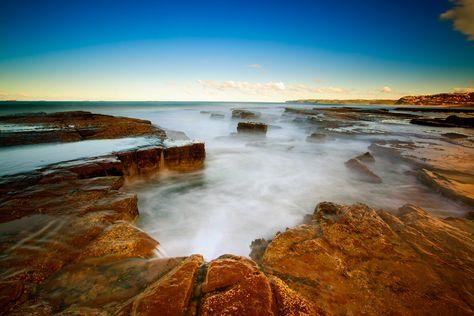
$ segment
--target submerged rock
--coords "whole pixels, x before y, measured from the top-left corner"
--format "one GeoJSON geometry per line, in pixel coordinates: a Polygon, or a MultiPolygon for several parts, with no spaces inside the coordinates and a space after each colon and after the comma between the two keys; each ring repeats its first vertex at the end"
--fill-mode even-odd
{"type": "Polygon", "coordinates": [[[468,136],[463,134],[450,132],[448,133],[446,133],[440,134],[444,137],[451,139],[468,138],[468,136]]]}
{"type": "Polygon", "coordinates": [[[263,123],[253,122],[239,122],[237,126],[237,129],[238,133],[249,133],[266,134],[267,130],[267,125],[263,123]]]}
{"type": "Polygon", "coordinates": [[[261,114],[259,112],[255,112],[247,110],[241,109],[235,109],[233,110],[232,111],[232,118],[248,119],[252,119],[260,117],[261,114]]]}
{"type": "Polygon", "coordinates": [[[225,118],[225,115],[220,113],[211,113],[210,116],[210,118],[217,119],[221,119],[225,118]]]}
{"type": "MultiPolygon", "coordinates": [[[[357,158],[353,158],[345,162],[346,167],[357,173],[358,176],[364,181],[372,183],[381,183],[382,179],[368,168],[366,165],[357,158]]],[[[368,156],[363,156],[364,161],[365,160],[369,160],[368,156]]]]}
{"type": "Polygon", "coordinates": [[[327,135],[322,133],[314,132],[306,138],[306,141],[311,142],[324,142],[328,137],[327,135]]]}
{"type": "Polygon", "coordinates": [[[372,163],[375,162],[375,158],[373,156],[370,152],[366,152],[366,153],[360,155],[354,158],[362,162],[368,163],[372,163]]]}

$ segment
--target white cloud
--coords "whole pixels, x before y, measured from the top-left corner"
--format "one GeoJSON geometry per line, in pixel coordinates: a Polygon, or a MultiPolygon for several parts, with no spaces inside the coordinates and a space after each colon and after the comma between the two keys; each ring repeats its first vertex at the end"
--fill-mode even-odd
{"type": "Polygon", "coordinates": [[[383,87],[381,90],[381,92],[386,93],[391,93],[393,91],[392,88],[391,88],[387,86],[383,87]]]}
{"type": "Polygon", "coordinates": [[[474,92],[474,87],[455,87],[454,89],[453,87],[453,92],[458,93],[469,93],[474,92]]]}
{"type": "Polygon", "coordinates": [[[31,95],[27,93],[23,92],[15,93],[9,93],[4,91],[0,91],[0,100],[16,100],[18,99],[23,100],[27,99],[26,100],[31,98],[31,95]]]}
{"type": "Polygon", "coordinates": [[[211,80],[198,80],[198,84],[207,89],[222,90],[220,91],[229,90],[235,90],[243,92],[266,93],[273,91],[282,91],[286,89],[286,88],[283,82],[272,82],[272,81],[265,83],[252,83],[244,81],[227,81],[219,82],[211,80]]]}
{"type": "Polygon", "coordinates": [[[302,83],[286,84],[282,82],[274,82],[272,81],[264,83],[257,82],[235,81],[226,81],[220,82],[212,80],[198,80],[198,84],[207,91],[235,91],[244,94],[263,95],[286,98],[287,97],[298,97],[302,98],[309,97],[313,97],[317,94],[342,94],[347,93],[347,90],[339,87],[315,87],[302,83]]]}
{"type": "Polygon", "coordinates": [[[263,69],[263,66],[259,64],[251,64],[247,65],[248,68],[263,69]]]}
{"type": "Polygon", "coordinates": [[[288,90],[293,91],[301,92],[314,93],[320,94],[323,93],[329,93],[342,94],[347,93],[347,90],[342,88],[328,86],[330,87],[313,87],[305,84],[299,83],[295,83],[297,84],[292,84],[288,85],[288,90]]]}
{"type": "Polygon", "coordinates": [[[440,15],[441,19],[446,20],[452,20],[453,22],[454,29],[462,33],[467,35],[469,40],[474,40],[474,0],[453,0],[455,5],[453,9],[448,10],[440,15]]]}

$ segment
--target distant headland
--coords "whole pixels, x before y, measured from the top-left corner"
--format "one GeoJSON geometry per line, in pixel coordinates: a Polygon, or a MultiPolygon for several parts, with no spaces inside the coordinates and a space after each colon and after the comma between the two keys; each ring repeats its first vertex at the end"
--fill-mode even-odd
{"type": "Polygon", "coordinates": [[[286,103],[318,104],[357,104],[380,105],[418,105],[441,106],[443,105],[448,106],[474,106],[474,92],[470,92],[466,93],[445,93],[429,95],[409,96],[405,96],[397,100],[393,99],[315,99],[303,99],[286,101],[286,103]]]}

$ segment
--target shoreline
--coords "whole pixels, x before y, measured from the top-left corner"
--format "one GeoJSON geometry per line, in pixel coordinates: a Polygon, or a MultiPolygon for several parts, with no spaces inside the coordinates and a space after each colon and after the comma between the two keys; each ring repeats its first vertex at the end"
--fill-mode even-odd
{"type": "MultiPolygon", "coordinates": [[[[103,156],[74,160],[50,165],[35,171],[1,178],[0,193],[1,228],[10,232],[2,236],[2,253],[7,257],[0,266],[9,277],[0,281],[3,304],[10,314],[27,314],[32,312],[86,314],[100,313],[126,315],[131,314],[150,315],[161,313],[209,315],[234,310],[242,314],[292,315],[297,311],[303,315],[333,314],[348,311],[356,313],[367,310],[374,314],[390,311],[452,313],[469,313],[473,307],[470,289],[473,280],[468,275],[474,264],[469,254],[473,254],[472,237],[474,225],[472,220],[459,218],[440,219],[413,205],[401,207],[398,215],[375,210],[363,204],[341,205],[325,202],[318,204],[314,212],[301,219],[302,224],[277,234],[270,240],[259,239],[252,243],[250,259],[228,254],[206,262],[200,254],[176,258],[162,258],[155,253],[160,243],[132,224],[139,214],[137,195],[120,190],[126,180],[151,177],[164,170],[187,171],[203,168],[205,159],[204,142],[174,147],[146,146],[103,156]],[[42,224],[53,229],[44,236],[39,229],[42,224]],[[38,256],[30,249],[39,249],[42,255],[38,256]]],[[[405,155],[394,143],[377,145],[377,150],[389,155],[405,155]]],[[[358,164],[375,158],[365,154],[354,158],[358,164]]],[[[352,114],[327,111],[328,115],[338,116],[352,114]]],[[[362,176],[378,177],[362,168],[362,176]]],[[[247,116],[256,113],[239,111],[247,116]]],[[[371,115],[388,115],[372,111],[371,115]]]]}

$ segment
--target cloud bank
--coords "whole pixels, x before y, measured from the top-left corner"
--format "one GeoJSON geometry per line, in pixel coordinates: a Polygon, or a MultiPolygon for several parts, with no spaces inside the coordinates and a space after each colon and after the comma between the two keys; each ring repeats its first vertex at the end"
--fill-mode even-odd
{"type": "Polygon", "coordinates": [[[469,41],[474,41],[474,0],[456,0],[458,1],[453,1],[455,5],[453,9],[448,10],[440,15],[441,19],[445,20],[449,20],[453,21],[453,27],[458,31],[468,36],[469,41]]]}
{"type": "Polygon", "coordinates": [[[279,97],[309,97],[315,94],[344,94],[348,92],[346,89],[338,87],[315,87],[301,83],[286,84],[282,82],[275,82],[271,81],[263,83],[257,82],[235,81],[226,81],[202,80],[198,80],[197,83],[203,88],[207,90],[220,91],[231,91],[238,92],[243,94],[260,95],[279,97]]]}
{"type": "Polygon", "coordinates": [[[247,65],[248,68],[263,69],[263,66],[259,64],[251,64],[247,65]]]}

